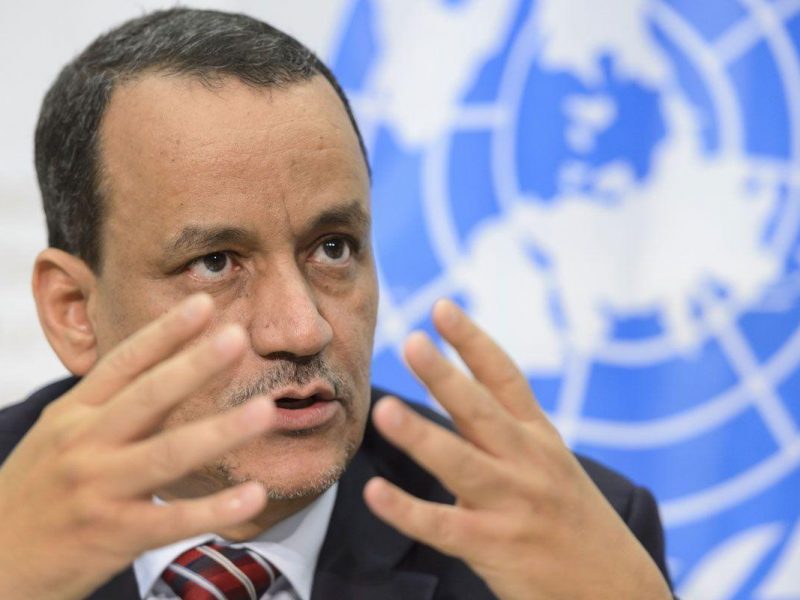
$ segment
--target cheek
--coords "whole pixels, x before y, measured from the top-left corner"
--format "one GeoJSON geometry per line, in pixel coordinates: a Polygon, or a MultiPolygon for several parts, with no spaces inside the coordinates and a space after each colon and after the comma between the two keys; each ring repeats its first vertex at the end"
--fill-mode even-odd
{"type": "Polygon", "coordinates": [[[143,308],[129,302],[130,296],[123,293],[116,292],[112,294],[102,294],[99,298],[94,313],[94,324],[100,356],[107,353],[126,338],[145,325],[147,319],[138,312],[143,308]]]}
{"type": "Polygon", "coordinates": [[[337,332],[350,353],[356,355],[360,360],[360,364],[365,364],[367,373],[371,357],[377,316],[377,293],[373,287],[358,290],[351,295],[350,301],[340,306],[337,312],[338,323],[337,332]]]}
{"type": "Polygon", "coordinates": [[[204,395],[198,396],[194,395],[181,401],[168,413],[163,422],[163,429],[171,429],[185,424],[194,422],[217,414],[219,411],[211,398],[204,395]]]}
{"type": "Polygon", "coordinates": [[[106,275],[102,284],[98,285],[94,306],[91,311],[98,342],[98,349],[101,357],[125,339],[165,313],[183,298],[172,293],[168,293],[160,286],[146,279],[133,277],[127,278],[115,278],[106,275]]]}

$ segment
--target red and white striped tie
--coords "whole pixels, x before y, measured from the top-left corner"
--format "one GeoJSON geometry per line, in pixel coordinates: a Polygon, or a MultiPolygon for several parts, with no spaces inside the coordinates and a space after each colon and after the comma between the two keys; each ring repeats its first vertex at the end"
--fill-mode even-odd
{"type": "Polygon", "coordinates": [[[280,574],[268,561],[249,549],[225,547],[218,544],[208,543],[188,550],[175,559],[162,574],[162,580],[183,600],[259,600],[274,582],[280,574]]]}

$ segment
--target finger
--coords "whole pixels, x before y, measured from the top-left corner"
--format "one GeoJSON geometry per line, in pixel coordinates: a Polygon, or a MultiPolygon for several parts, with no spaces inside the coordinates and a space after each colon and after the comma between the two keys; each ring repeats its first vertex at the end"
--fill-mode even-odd
{"type": "Polygon", "coordinates": [[[78,385],[70,396],[85,404],[96,405],[103,403],[143,372],[172,355],[204,329],[212,314],[213,302],[209,295],[205,293],[192,295],[160,317],[147,325],[122,342],[101,359],[88,375],[78,385]]]}
{"type": "Polygon", "coordinates": [[[140,545],[141,551],[159,547],[206,533],[219,531],[244,522],[263,511],[267,502],[267,495],[263,486],[256,482],[251,481],[200,499],[178,500],[162,505],[147,503],[135,515],[137,526],[143,535],[140,545]]]}
{"type": "Polygon", "coordinates": [[[264,398],[255,398],[241,406],[212,417],[163,432],[126,450],[114,465],[113,474],[108,482],[113,494],[122,497],[153,493],[157,489],[175,481],[198,469],[202,466],[266,432],[274,421],[275,408],[273,403],[264,398]]]}
{"type": "Polygon", "coordinates": [[[462,526],[461,509],[455,506],[422,500],[411,495],[382,478],[374,476],[364,487],[364,498],[367,505],[375,515],[405,535],[447,554],[461,557],[470,540],[463,535],[462,526]]]}
{"type": "Polygon", "coordinates": [[[239,325],[229,325],[210,338],[201,341],[151,369],[118,394],[107,406],[94,425],[94,434],[99,441],[122,442],[133,440],[150,433],[160,425],[165,417],[176,405],[226,369],[241,357],[246,343],[245,333],[239,325]]]}
{"type": "Polygon", "coordinates": [[[446,488],[463,502],[476,505],[500,502],[508,494],[501,482],[501,466],[493,459],[460,437],[418,414],[395,398],[387,397],[380,400],[373,411],[373,420],[378,429],[385,437],[438,479],[446,488]]]}
{"type": "Polygon", "coordinates": [[[427,335],[421,332],[414,332],[408,337],[405,347],[405,358],[410,368],[451,416],[463,436],[478,447],[495,456],[502,457],[519,456],[525,447],[520,424],[494,400],[484,387],[455,366],[439,351],[427,335]]]}
{"type": "Polygon", "coordinates": [[[528,382],[512,360],[494,340],[474,323],[456,304],[449,300],[443,299],[435,304],[432,313],[433,322],[441,335],[456,350],[472,373],[513,416],[520,420],[529,420],[546,418],[533,393],[528,382]]]}

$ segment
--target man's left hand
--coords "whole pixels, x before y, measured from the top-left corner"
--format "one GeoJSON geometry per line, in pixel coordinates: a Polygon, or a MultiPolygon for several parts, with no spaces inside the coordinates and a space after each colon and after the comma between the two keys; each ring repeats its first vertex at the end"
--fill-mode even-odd
{"type": "Polygon", "coordinates": [[[404,347],[407,364],[454,420],[460,436],[425,419],[394,398],[381,399],[372,416],[380,432],[438,479],[457,499],[455,505],[433,503],[413,497],[382,478],[373,478],[365,488],[365,498],[372,511],[402,533],[466,562],[503,600],[645,600],[672,599],[668,586],[653,560],[592,482],[538,404],[526,380],[507,355],[452,302],[440,301],[433,309],[433,321],[440,334],[456,350],[471,371],[472,378],[447,360],[425,334],[413,333],[404,347]]]}

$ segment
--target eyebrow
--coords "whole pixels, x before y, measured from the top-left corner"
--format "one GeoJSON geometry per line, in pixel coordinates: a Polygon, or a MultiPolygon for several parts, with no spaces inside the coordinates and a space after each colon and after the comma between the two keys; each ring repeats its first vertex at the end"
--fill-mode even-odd
{"type": "Polygon", "coordinates": [[[222,245],[235,244],[243,245],[254,242],[253,235],[248,231],[242,228],[232,227],[215,227],[187,226],[165,246],[169,253],[182,253],[195,252],[215,249],[222,245]]]}
{"type": "Polygon", "coordinates": [[[346,204],[332,208],[321,213],[308,227],[308,231],[339,226],[345,226],[356,227],[360,229],[369,229],[370,225],[370,217],[358,200],[354,200],[346,204]]]}
{"type": "MultiPolygon", "coordinates": [[[[193,253],[213,250],[222,246],[231,244],[255,246],[257,242],[254,233],[246,229],[238,227],[218,226],[205,227],[192,225],[183,228],[179,234],[166,244],[166,250],[171,254],[193,253]]],[[[370,216],[364,209],[361,202],[355,200],[344,205],[331,208],[318,215],[307,228],[307,231],[340,226],[347,226],[362,229],[369,229],[370,223],[370,216]]]]}

